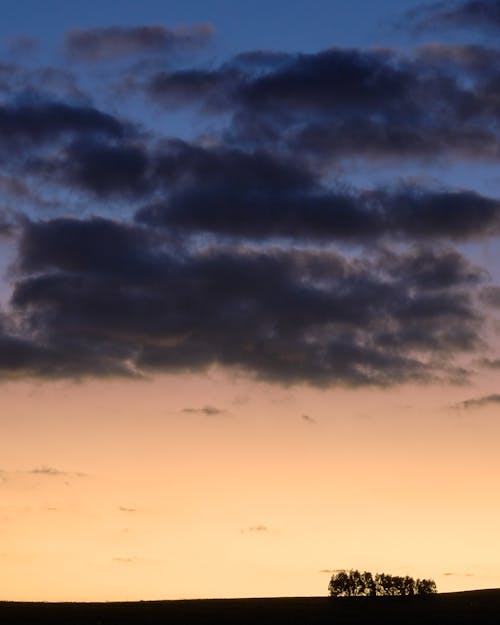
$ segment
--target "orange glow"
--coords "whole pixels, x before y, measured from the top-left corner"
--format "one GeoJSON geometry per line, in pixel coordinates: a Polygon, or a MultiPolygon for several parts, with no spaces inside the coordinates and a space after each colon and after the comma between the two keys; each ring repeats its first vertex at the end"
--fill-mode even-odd
{"type": "Polygon", "coordinates": [[[500,508],[497,487],[500,476],[497,447],[500,425],[494,408],[450,411],[449,406],[476,394],[469,389],[443,388],[359,391],[278,388],[234,378],[216,370],[208,376],[164,377],[146,383],[12,384],[3,386],[0,478],[1,600],[97,600],[232,596],[326,595],[330,569],[354,567],[435,578],[440,591],[500,585],[496,545],[500,508]],[[221,411],[209,416],[199,410],[208,405],[221,411]]]}

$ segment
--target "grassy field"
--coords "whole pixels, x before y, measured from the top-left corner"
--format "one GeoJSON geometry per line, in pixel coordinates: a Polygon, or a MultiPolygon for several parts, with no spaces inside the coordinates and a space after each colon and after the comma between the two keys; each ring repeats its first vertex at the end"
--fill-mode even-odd
{"type": "Polygon", "coordinates": [[[122,603],[33,603],[0,602],[0,624],[75,625],[159,625],[277,625],[281,623],[288,625],[356,625],[360,624],[437,625],[459,624],[478,625],[487,624],[500,625],[500,589],[468,592],[441,594],[425,598],[365,598],[331,599],[326,597],[314,598],[240,599],[138,602],[122,603]]]}

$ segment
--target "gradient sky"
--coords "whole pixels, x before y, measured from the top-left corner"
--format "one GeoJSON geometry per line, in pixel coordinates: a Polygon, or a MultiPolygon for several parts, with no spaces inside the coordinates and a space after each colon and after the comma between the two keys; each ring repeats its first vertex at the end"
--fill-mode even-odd
{"type": "Polygon", "coordinates": [[[0,600],[122,600],[215,597],[323,595],[333,570],[350,568],[434,578],[440,591],[500,587],[499,539],[500,343],[500,88],[500,1],[462,0],[440,2],[343,0],[239,2],[224,0],[65,3],[5,0],[0,27],[0,485],[0,600]]]}

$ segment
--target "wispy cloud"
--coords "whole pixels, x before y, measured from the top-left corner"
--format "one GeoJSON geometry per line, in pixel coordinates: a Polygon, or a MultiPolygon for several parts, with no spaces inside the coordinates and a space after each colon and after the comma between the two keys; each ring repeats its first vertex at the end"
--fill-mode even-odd
{"type": "Polygon", "coordinates": [[[227,411],[210,405],[205,406],[200,408],[193,408],[187,407],[181,410],[182,413],[195,414],[202,414],[209,417],[220,416],[228,413],[227,411]]]}
{"type": "Polygon", "coordinates": [[[301,417],[302,421],[309,425],[315,425],[317,424],[317,420],[314,418],[306,414],[301,415],[301,417]]]}
{"type": "Polygon", "coordinates": [[[500,3],[496,0],[439,0],[433,3],[419,7],[408,12],[407,16],[414,24],[417,31],[431,30],[435,31],[445,28],[476,29],[492,33],[498,33],[500,26],[500,3]]]}
{"type": "Polygon", "coordinates": [[[49,465],[42,465],[29,470],[0,470],[0,479],[7,480],[12,477],[21,476],[35,476],[51,478],[81,478],[88,477],[88,473],[61,470],[49,465]]]}
{"type": "Polygon", "coordinates": [[[35,475],[39,475],[51,477],[78,477],[76,478],[88,477],[87,473],[77,472],[73,472],[63,471],[51,466],[46,465],[43,465],[26,472],[35,475]]]}
{"type": "Polygon", "coordinates": [[[489,395],[476,398],[472,398],[455,404],[451,407],[454,409],[463,409],[468,410],[473,409],[477,409],[496,404],[500,404],[500,394],[493,394],[489,395]]]}
{"type": "Polygon", "coordinates": [[[248,528],[243,528],[240,530],[242,534],[252,533],[257,534],[262,534],[270,532],[270,528],[268,526],[261,524],[257,525],[255,525],[247,527],[248,528]]]}
{"type": "Polygon", "coordinates": [[[134,513],[138,510],[136,508],[123,506],[119,506],[119,511],[126,513],[134,513]]]}
{"type": "Polygon", "coordinates": [[[205,46],[210,40],[213,34],[213,28],[207,23],[170,29],[160,25],[151,25],[128,27],[117,26],[83,29],[74,29],[67,32],[65,38],[65,52],[71,58],[79,61],[94,62],[110,61],[134,55],[157,53],[178,53],[182,51],[192,50],[205,46]]]}

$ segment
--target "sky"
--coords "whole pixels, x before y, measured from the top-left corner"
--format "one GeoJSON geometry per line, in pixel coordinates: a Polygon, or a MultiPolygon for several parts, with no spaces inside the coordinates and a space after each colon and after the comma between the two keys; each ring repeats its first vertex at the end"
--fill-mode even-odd
{"type": "Polygon", "coordinates": [[[500,72],[500,4],[497,0],[391,1],[343,0],[230,2],[226,0],[67,3],[4,0],[0,36],[0,600],[87,601],[325,595],[333,572],[351,568],[434,579],[440,592],[500,586],[499,526],[500,354],[500,72]]]}

